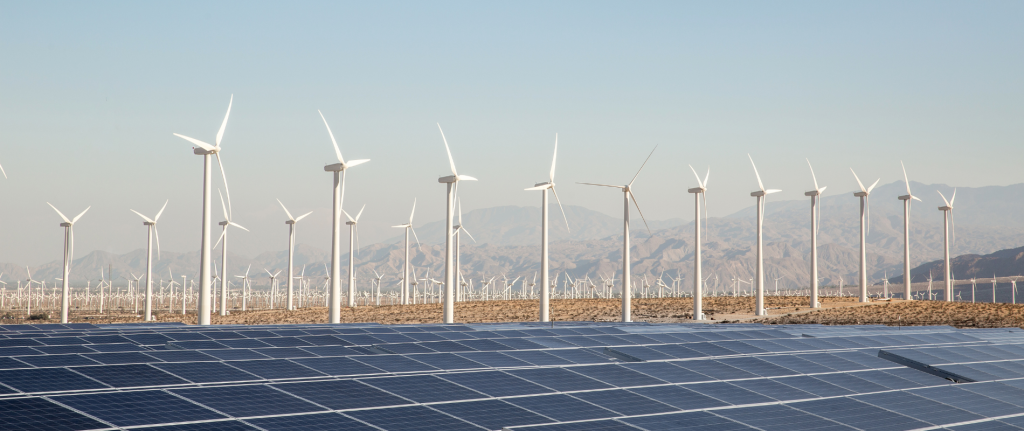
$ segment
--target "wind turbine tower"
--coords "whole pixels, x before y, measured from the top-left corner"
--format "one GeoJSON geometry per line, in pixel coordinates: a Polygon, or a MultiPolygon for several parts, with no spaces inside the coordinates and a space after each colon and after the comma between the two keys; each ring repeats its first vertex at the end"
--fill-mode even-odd
{"type": "Polygon", "coordinates": [[[808,158],[807,160],[811,171],[815,189],[811,191],[805,192],[805,196],[811,197],[811,231],[810,282],[810,308],[819,308],[820,304],[818,300],[819,296],[819,284],[817,275],[818,271],[817,258],[817,240],[818,226],[820,218],[819,200],[821,195],[827,187],[819,187],[811,165],[808,158]]]}
{"type": "Polygon", "coordinates": [[[904,273],[903,279],[904,285],[904,300],[912,300],[911,289],[910,249],[909,244],[909,218],[911,206],[911,200],[921,201],[921,199],[912,195],[909,184],[909,181],[902,160],[901,165],[904,174],[907,194],[897,198],[904,202],[904,273]]]}
{"type": "MultiPolygon", "coordinates": [[[[294,304],[293,272],[294,262],[293,258],[295,242],[295,226],[300,220],[310,215],[312,211],[306,213],[297,218],[293,217],[280,200],[277,200],[288,217],[288,219],[285,223],[289,226],[288,266],[287,271],[288,280],[287,283],[287,294],[286,309],[290,311],[295,309],[294,304]]],[[[243,293],[244,295],[244,286],[243,293]]]]}
{"type": "Polygon", "coordinates": [[[861,191],[853,194],[860,199],[860,234],[859,273],[860,295],[859,302],[868,302],[867,291],[866,244],[866,236],[869,229],[869,199],[870,193],[880,180],[876,180],[870,187],[865,188],[851,167],[851,172],[853,173],[861,191]]]}
{"type": "Polygon", "coordinates": [[[355,298],[356,293],[355,288],[355,275],[354,271],[355,245],[357,241],[357,224],[365,207],[365,203],[354,219],[346,212],[342,210],[343,213],[349,221],[345,223],[350,227],[349,267],[348,268],[348,282],[347,307],[355,307],[356,303],[355,298]]]}
{"type": "Polygon", "coordinates": [[[951,278],[950,255],[950,227],[953,223],[953,234],[955,240],[955,226],[952,214],[953,208],[953,204],[955,200],[956,189],[955,188],[952,197],[948,200],[939,192],[938,192],[946,205],[938,208],[942,212],[943,210],[944,222],[943,230],[944,234],[943,240],[944,252],[944,272],[943,276],[945,284],[945,300],[948,302],[952,301],[952,297],[953,287],[951,278]]]}
{"type": "MultiPolygon", "coordinates": [[[[702,283],[701,252],[702,248],[700,231],[701,227],[700,219],[701,197],[705,202],[705,217],[707,217],[706,200],[706,185],[710,172],[709,168],[703,181],[699,177],[691,165],[690,170],[694,173],[698,183],[698,187],[688,189],[688,193],[693,193],[695,197],[695,218],[694,222],[695,228],[694,259],[693,320],[704,320],[704,314],[702,311],[702,296],[703,298],[702,283]]],[[[706,226],[707,218],[705,221],[705,230],[706,226]]]]}
{"type": "Polygon", "coordinates": [[[438,182],[447,184],[447,191],[445,233],[445,263],[443,323],[454,323],[454,286],[455,280],[453,252],[453,217],[458,181],[476,181],[477,179],[470,176],[457,174],[456,168],[449,148],[440,125],[438,124],[450,163],[452,175],[438,178],[438,182]]]}
{"type": "Polygon", "coordinates": [[[155,217],[151,219],[134,210],[130,210],[144,219],[143,225],[147,226],[147,280],[144,313],[144,321],[152,321],[152,255],[153,235],[156,234],[156,239],[158,258],[159,260],[160,249],[158,232],[156,229],[156,225],[169,200],[167,200],[164,205],[155,217]]]}
{"type": "Polygon", "coordinates": [[[763,256],[763,230],[764,200],[766,195],[782,191],[775,189],[765,189],[757,171],[751,156],[748,154],[755,172],[759,186],[759,191],[751,192],[750,195],[757,198],[757,223],[756,228],[757,232],[756,245],[756,294],[755,315],[761,316],[766,314],[764,307],[764,279],[763,256]]]}
{"type": "Polygon", "coordinates": [[[391,227],[396,228],[405,228],[405,259],[400,291],[400,298],[399,303],[406,306],[409,302],[410,282],[409,278],[410,270],[410,252],[409,233],[411,231],[417,243],[417,247],[421,246],[412,225],[416,204],[416,198],[413,204],[408,223],[391,227]]]}
{"type": "MultiPolygon", "coordinates": [[[[58,214],[64,222],[59,225],[65,228],[64,255],[64,261],[62,281],[61,314],[61,323],[68,323],[70,303],[69,274],[71,265],[73,261],[73,247],[74,241],[73,226],[92,206],[88,207],[71,220],[67,218],[51,204],[47,202],[58,214]]],[[[29,282],[29,291],[32,284],[29,282]]]]}
{"type": "Polygon", "coordinates": [[[554,178],[557,158],[557,132],[555,138],[555,145],[551,168],[549,174],[549,181],[542,183],[536,183],[534,187],[524,189],[530,191],[538,190],[542,192],[542,201],[541,210],[542,216],[541,225],[541,291],[539,309],[539,322],[548,322],[550,318],[549,304],[550,300],[549,265],[548,232],[548,195],[547,190],[550,189],[554,194],[566,224],[567,232],[569,231],[569,226],[562,206],[555,190],[554,178]]]}
{"type": "Polygon", "coordinates": [[[330,274],[329,315],[329,323],[340,323],[341,307],[340,256],[340,236],[342,209],[344,194],[345,173],[348,168],[371,161],[369,159],[353,160],[346,163],[343,158],[338,145],[328,124],[322,113],[318,110],[326,126],[334,147],[338,163],[324,166],[324,171],[333,172],[334,176],[332,228],[332,252],[330,274]]]}

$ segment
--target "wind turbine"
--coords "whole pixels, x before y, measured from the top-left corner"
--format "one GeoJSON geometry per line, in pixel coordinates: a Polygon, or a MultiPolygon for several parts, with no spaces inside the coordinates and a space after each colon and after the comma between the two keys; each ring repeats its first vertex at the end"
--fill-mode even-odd
{"type": "Polygon", "coordinates": [[[690,169],[694,174],[698,183],[698,187],[688,189],[688,193],[693,193],[695,197],[695,221],[694,264],[694,282],[693,297],[694,295],[693,316],[694,320],[704,320],[704,315],[702,311],[702,301],[703,295],[701,259],[701,237],[700,233],[701,227],[700,218],[701,198],[704,198],[705,208],[705,230],[707,220],[706,197],[705,192],[710,171],[709,167],[703,182],[691,164],[690,169]]]}
{"type": "Polygon", "coordinates": [[[457,174],[456,168],[448,145],[440,125],[438,124],[450,163],[451,175],[438,178],[438,182],[447,184],[446,220],[445,229],[445,262],[443,323],[454,323],[454,292],[455,274],[453,266],[453,249],[452,245],[454,204],[457,192],[458,181],[476,181],[477,179],[470,176],[457,174]]]}
{"type": "MultiPolygon", "coordinates": [[[[210,295],[211,281],[210,273],[211,261],[210,233],[211,227],[211,174],[212,168],[210,156],[215,154],[224,180],[226,192],[228,188],[220,155],[222,139],[230,113],[233,100],[232,94],[227,111],[216,137],[214,146],[199,140],[175,133],[174,135],[184,139],[199,147],[193,149],[194,154],[204,156],[203,204],[202,215],[202,228],[200,266],[199,274],[200,282],[200,300],[197,312],[200,325],[210,325],[211,299],[210,295]]],[[[228,190],[228,197],[230,202],[230,194],[228,190]]]]}
{"type": "Polygon", "coordinates": [[[549,322],[550,285],[549,287],[549,259],[548,236],[548,195],[547,190],[550,189],[554,194],[560,210],[566,223],[567,231],[569,231],[569,227],[566,216],[556,192],[554,180],[557,156],[557,134],[556,132],[554,152],[551,168],[549,174],[549,181],[544,183],[536,183],[534,187],[524,189],[528,191],[538,190],[542,192],[542,204],[541,209],[542,215],[541,226],[541,289],[539,319],[540,322],[549,322]]]}
{"type": "Polygon", "coordinates": [[[310,215],[312,211],[306,213],[297,218],[293,217],[287,209],[279,199],[277,200],[288,217],[288,220],[285,222],[289,227],[288,271],[287,292],[287,296],[286,309],[290,311],[295,309],[293,299],[294,294],[293,285],[293,264],[294,266],[293,256],[295,241],[295,225],[302,219],[310,215]]]}
{"type": "Polygon", "coordinates": [[[405,228],[405,259],[400,291],[400,305],[408,305],[410,283],[409,278],[410,269],[409,236],[410,230],[417,243],[418,248],[420,245],[412,224],[416,205],[416,200],[414,197],[414,202],[408,223],[400,225],[392,226],[394,228],[405,228]]]}
{"type": "Polygon", "coordinates": [[[952,300],[951,297],[953,289],[951,280],[950,255],[949,251],[950,247],[950,226],[953,225],[953,238],[955,241],[955,225],[952,214],[956,190],[955,187],[951,199],[947,200],[941,192],[937,190],[946,205],[938,208],[941,211],[943,211],[944,221],[944,238],[943,242],[944,250],[944,272],[943,276],[945,284],[945,300],[948,302],[952,300]]]}
{"type": "Polygon", "coordinates": [[[144,219],[143,225],[147,226],[147,278],[146,293],[144,311],[144,321],[152,321],[152,255],[153,235],[156,234],[156,240],[158,259],[160,255],[159,237],[156,227],[157,222],[169,201],[168,199],[161,209],[153,219],[147,217],[135,210],[130,210],[144,219]]]}
{"type": "Polygon", "coordinates": [[[365,203],[354,219],[346,212],[342,209],[343,214],[350,220],[346,223],[350,228],[350,241],[349,256],[348,279],[348,290],[347,299],[348,307],[355,307],[355,288],[354,283],[355,279],[354,268],[354,259],[355,245],[357,241],[357,224],[365,207],[365,203]]]}
{"type": "Polygon", "coordinates": [[[761,316],[766,314],[764,307],[764,279],[763,256],[763,227],[764,201],[766,195],[776,193],[782,191],[775,189],[765,189],[757,171],[751,156],[748,154],[750,160],[754,169],[757,179],[759,187],[759,191],[751,192],[750,195],[757,198],[757,213],[756,266],[756,295],[755,314],[761,316]]]}
{"type": "Polygon", "coordinates": [[[817,250],[817,236],[820,218],[819,200],[821,195],[827,187],[819,187],[813,169],[808,159],[806,159],[812,174],[815,190],[805,192],[805,196],[811,197],[811,242],[810,275],[811,282],[810,303],[810,308],[819,308],[820,304],[818,301],[819,293],[818,291],[819,287],[817,273],[818,273],[817,250]]]}
{"type": "Polygon", "coordinates": [[[631,286],[629,240],[629,202],[631,197],[648,231],[652,236],[632,191],[631,186],[650,158],[657,147],[656,145],[649,155],[631,181],[627,185],[623,186],[589,183],[578,183],[581,184],[617,188],[622,189],[623,193],[624,212],[623,251],[622,296],[622,322],[631,322],[631,305],[630,290],[631,286]]]}
{"type": "Polygon", "coordinates": [[[860,199],[860,255],[859,253],[860,265],[859,279],[860,287],[860,295],[859,302],[868,302],[867,291],[866,244],[866,234],[869,228],[869,194],[881,179],[876,180],[870,187],[865,188],[851,167],[851,171],[856,179],[861,191],[853,194],[860,199]]]}
{"type": "Polygon", "coordinates": [[[455,295],[455,300],[460,301],[461,294],[462,290],[461,285],[461,271],[460,267],[461,249],[461,233],[464,232],[475,242],[476,242],[469,231],[464,228],[462,221],[461,200],[457,200],[457,205],[458,225],[453,227],[455,239],[455,261],[454,268],[458,282],[456,283],[457,287],[457,291],[455,295]]]}
{"type": "Polygon", "coordinates": [[[73,229],[74,224],[91,208],[91,206],[82,211],[79,215],[70,220],[65,216],[51,204],[47,202],[58,214],[64,222],[59,225],[65,228],[64,255],[64,261],[62,281],[61,318],[61,323],[68,323],[70,303],[69,275],[70,267],[73,261],[74,238],[73,229]]]}
{"type": "MultiPolygon", "coordinates": [[[[229,207],[225,207],[223,194],[221,195],[222,207],[224,214],[225,220],[219,223],[222,227],[222,233],[217,242],[218,244],[223,240],[222,251],[222,262],[221,267],[225,269],[225,274],[227,271],[227,264],[228,226],[235,226],[249,233],[249,230],[238,224],[233,221],[229,207]]],[[[228,298],[227,285],[229,278],[226,276],[222,278],[220,308],[219,313],[222,317],[227,315],[227,309],[225,306],[228,298]]]]}
{"type": "Polygon", "coordinates": [[[911,200],[921,201],[921,199],[911,194],[909,182],[902,160],[901,165],[904,174],[907,194],[897,198],[904,201],[904,275],[903,279],[904,283],[904,299],[908,300],[912,299],[911,294],[910,259],[909,234],[909,218],[911,206],[911,200]]]}
{"type": "Polygon", "coordinates": [[[344,193],[345,174],[348,168],[371,161],[369,159],[351,160],[347,162],[343,159],[340,149],[326,120],[322,113],[318,110],[324,122],[332,142],[339,163],[324,166],[325,171],[334,173],[332,228],[332,253],[330,273],[329,318],[329,323],[340,323],[341,291],[341,285],[338,276],[340,272],[340,235],[342,208],[344,193]]]}

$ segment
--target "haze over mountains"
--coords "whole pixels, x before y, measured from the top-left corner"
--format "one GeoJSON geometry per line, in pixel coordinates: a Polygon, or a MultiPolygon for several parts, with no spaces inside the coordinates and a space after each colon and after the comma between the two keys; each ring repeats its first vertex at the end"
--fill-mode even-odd
{"type": "MultiPolygon", "coordinates": [[[[529,279],[538,271],[540,208],[506,206],[464,212],[462,222],[478,242],[462,237],[462,273],[478,285],[481,279],[507,273],[511,279],[521,275],[529,279]]],[[[1024,211],[1024,183],[1016,185],[958,189],[954,212],[956,237],[951,250],[953,255],[981,255],[1024,245],[1024,220],[1016,215],[1024,211]]],[[[556,204],[549,213],[552,271],[578,277],[615,276],[621,269],[621,219],[577,206],[565,207],[571,229],[568,233],[556,204]]],[[[765,250],[766,284],[771,288],[778,277],[780,287],[801,288],[807,284],[809,241],[809,200],[773,201],[769,196],[765,211],[765,250]]],[[[633,275],[653,279],[664,273],[666,279],[680,277],[687,287],[691,285],[693,224],[680,219],[648,220],[653,236],[649,236],[634,207],[631,224],[633,275]]],[[[825,285],[837,285],[841,276],[847,285],[854,282],[858,264],[859,200],[849,193],[823,196],[819,237],[819,272],[825,285]]],[[[729,216],[708,220],[704,248],[704,274],[718,280],[718,287],[731,286],[733,276],[745,280],[753,276],[755,228],[754,206],[729,216]]],[[[895,198],[905,192],[905,184],[897,182],[878,186],[871,195],[868,242],[869,279],[876,281],[902,274],[902,202],[895,198]]],[[[925,200],[913,204],[911,215],[911,254],[913,267],[942,258],[942,213],[936,209],[941,203],[937,189],[949,196],[951,186],[911,183],[914,194],[925,200]]],[[[145,253],[142,249],[120,255],[97,251],[75,258],[71,278],[77,283],[99,279],[100,269],[112,266],[115,279],[145,272],[145,253]]],[[[385,288],[396,285],[402,262],[401,236],[396,235],[391,241],[363,245],[357,256],[357,275],[364,280],[358,287],[366,288],[374,270],[386,274],[385,288]]],[[[416,227],[422,246],[412,254],[418,277],[440,278],[443,264],[443,222],[435,221],[416,227]]],[[[242,275],[251,263],[250,277],[259,285],[269,282],[263,268],[275,271],[286,267],[287,250],[250,257],[229,253],[228,275],[242,275]]],[[[196,277],[198,252],[180,253],[164,251],[161,260],[155,260],[155,279],[169,279],[168,270],[180,281],[180,276],[196,277]]],[[[296,269],[322,285],[331,252],[300,243],[296,248],[296,269]]],[[[34,279],[51,282],[59,276],[61,263],[57,261],[32,269],[34,279]]],[[[5,281],[28,278],[22,265],[0,264],[5,281]]],[[[914,281],[924,281],[927,272],[914,271],[914,281]]],[[[708,205],[715,205],[714,189],[710,189],[708,205]]],[[[693,212],[688,200],[683,201],[685,212],[693,212]]],[[[969,270],[953,268],[958,278],[969,270]]],[[[330,238],[318,238],[316,244],[327,244],[330,238]]],[[[219,251],[213,260],[220,266],[219,251]]]]}

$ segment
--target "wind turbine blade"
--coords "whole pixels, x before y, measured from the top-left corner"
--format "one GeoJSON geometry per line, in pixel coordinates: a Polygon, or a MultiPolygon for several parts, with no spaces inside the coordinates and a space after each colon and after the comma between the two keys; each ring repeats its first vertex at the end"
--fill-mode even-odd
{"type": "Polygon", "coordinates": [[[597,186],[609,187],[622,189],[626,187],[624,186],[610,185],[605,184],[589,183],[577,182],[577,184],[579,184],[597,186]]]}
{"type": "Polygon", "coordinates": [[[219,148],[222,140],[223,135],[225,131],[228,120],[233,102],[233,93],[230,99],[228,108],[225,116],[217,134],[215,143],[217,148],[219,148]]]}
{"type": "Polygon", "coordinates": [[[251,268],[251,264],[249,264],[246,271],[245,275],[246,279],[251,268]]]}
{"type": "Polygon", "coordinates": [[[821,187],[819,191],[818,189],[819,194],[825,193],[824,192],[827,188],[827,186],[823,187],[821,187]]]}
{"type": "Polygon", "coordinates": [[[868,187],[867,191],[869,194],[878,183],[880,180],[881,179],[877,179],[870,187],[868,187]]]}
{"type": "Polygon", "coordinates": [[[346,169],[355,166],[363,164],[370,161],[370,159],[360,159],[358,160],[352,160],[345,164],[346,168],[346,169]]]}
{"type": "Polygon", "coordinates": [[[809,159],[805,158],[809,166],[810,170],[812,174],[812,178],[814,183],[815,190],[819,192],[820,194],[820,191],[813,169],[810,162],[809,163],[809,159]]]}
{"type": "Polygon", "coordinates": [[[225,221],[230,221],[229,213],[226,206],[225,207],[225,202],[223,194],[221,194],[219,189],[218,188],[218,193],[220,197],[220,199],[222,203],[222,208],[225,221]]]}
{"type": "Polygon", "coordinates": [[[207,151],[213,151],[217,149],[215,147],[202,141],[186,136],[177,133],[173,133],[173,135],[180,137],[207,151]]]}
{"type": "Polygon", "coordinates": [[[440,125],[438,124],[439,130],[440,130],[449,160],[452,173],[454,176],[458,177],[455,165],[447,142],[440,125]]]}
{"type": "Polygon", "coordinates": [[[68,219],[58,210],[51,204],[48,201],[47,204],[53,208],[64,221],[64,222],[69,223],[71,223],[72,222],[68,219]]]}
{"type": "Polygon", "coordinates": [[[361,208],[356,217],[355,216],[355,221],[358,222],[359,218],[360,218],[362,213],[365,208],[365,203],[361,208]]]}
{"type": "Polygon", "coordinates": [[[911,195],[911,198],[920,202],[924,202],[919,198],[911,195]]]}
{"type": "Polygon", "coordinates": [[[777,189],[767,189],[769,190],[764,190],[765,195],[781,192],[781,190],[777,189]]]}
{"type": "Polygon", "coordinates": [[[947,207],[949,207],[951,206],[949,202],[944,196],[941,192],[942,191],[937,191],[937,193],[939,193],[947,207]]]}
{"type": "Polygon", "coordinates": [[[458,223],[461,227],[462,223],[462,216],[461,205],[461,201],[457,201],[456,203],[457,209],[458,223]]]}
{"type": "Polygon", "coordinates": [[[570,229],[567,220],[567,218],[559,198],[556,191],[554,187],[552,185],[551,189],[553,193],[557,203],[558,203],[560,211],[563,215],[563,218],[566,224],[567,229],[567,233],[570,229]]]}
{"type": "Polygon", "coordinates": [[[759,176],[759,174],[753,161],[752,158],[748,152],[748,158],[749,158],[751,162],[759,185],[759,189],[763,192],[765,191],[763,184],[759,176]]]}
{"type": "Polygon", "coordinates": [[[420,249],[420,250],[422,254],[422,247],[415,232],[414,228],[413,228],[410,226],[409,228],[412,232],[417,244],[417,248],[420,249]]]}
{"type": "Polygon", "coordinates": [[[912,196],[909,185],[909,180],[903,163],[901,160],[901,165],[905,179],[907,194],[912,196]]]}
{"type": "Polygon", "coordinates": [[[347,217],[349,221],[354,223],[355,221],[343,208],[342,210],[343,214],[347,217]]]}
{"type": "Polygon", "coordinates": [[[280,274],[282,270],[278,270],[277,272],[272,275],[276,278],[279,274],[280,274]]]}
{"type": "MultiPolygon", "coordinates": [[[[72,219],[71,223],[73,224],[79,220],[91,207],[92,206],[89,206],[78,215],[72,219]]],[[[955,190],[954,192],[954,199],[955,197],[955,190]]]]}
{"type": "Polygon", "coordinates": [[[219,244],[220,244],[222,239],[223,239],[226,232],[226,229],[222,229],[222,232],[218,239],[212,248],[215,249],[216,249],[219,244]]]}
{"type": "Polygon", "coordinates": [[[413,203],[411,214],[410,212],[409,225],[411,226],[413,221],[413,217],[415,212],[416,204],[417,201],[415,197],[414,200],[414,205],[413,203]]]}
{"type": "Polygon", "coordinates": [[[132,209],[129,210],[135,213],[141,217],[146,221],[152,223],[154,223],[155,222],[142,214],[132,209]]]}
{"type": "Polygon", "coordinates": [[[704,186],[699,176],[696,172],[692,165],[688,165],[695,176],[695,177],[698,182],[698,186],[702,188],[704,187],[704,186]]]}
{"type": "Polygon", "coordinates": [[[859,178],[853,170],[854,169],[850,168],[851,171],[855,177],[861,191],[866,193],[867,191],[860,180],[859,179],[859,178]]]}
{"type": "Polygon", "coordinates": [[[949,206],[952,207],[955,201],[956,192],[956,188],[954,188],[954,191],[952,196],[949,202],[949,206]]]}
{"type": "Polygon", "coordinates": [[[233,226],[237,227],[248,232],[249,232],[249,230],[238,224],[234,222],[229,222],[230,225],[233,226]]]}
{"type": "Polygon", "coordinates": [[[327,129],[336,153],[336,156],[339,162],[345,165],[345,163],[341,153],[339,147],[327,122],[325,118],[320,110],[317,111],[321,116],[324,122],[327,129]]]}
{"type": "Polygon", "coordinates": [[[456,179],[459,181],[478,181],[478,179],[474,177],[466,175],[458,175],[456,179]]]}
{"type": "Polygon", "coordinates": [[[158,221],[166,207],[169,202],[169,199],[165,201],[165,203],[154,219],[153,221],[154,223],[157,221],[158,221]]]}
{"type": "Polygon", "coordinates": [[[549,188],[551,188],[550,184],[544,184],[546,185],[532,187],[528,188],[525,188],[524,191],[534,191],[545,190],[549,188]]]}
{"type": "Polygon", "coordinates": [[[630,191],[628,192],[633,201],[635,206],[640,214],[643,221],[648,231],[650,236],[654,236],[650,230],[639,206],[632,191],[630,191]]]}
{"type": "Polygon", "coordinates": [[[265,268],[265,272],[271,277],[274,277],[274,275],[269,272],[270,271],[265,268]]]}
{"type": "Polygon", "coordinates": [[[157,250],[158,256],[158,260],[160,260],[161,256],[160,248],[160,244],[158,230],[156,225],[154,225],[153,228],[156,241],[157,250]]]}
{"type": "Polygon", "coordinates": [[[641,167],[634,176],[632,180],[628,183],[628,186],[631,186],[650,158],[653,154],[657,147],[657,144],[655,147],[644,162],[641,167]]]}
{"type": "Polygon", "coordinates": [[[1,172],[6,180],[7,178],[7,177],[6,173],[3,168],[1,164],[0,167],[0,174],[1,172]]]}
{"type": "Polygon", "coordinates": [[[475,243],[477,242],[469,232],[468,230],[461,226],[460,225],[460,230],[466,233],[473,241],[475,243]]]}
{"type": "Polygon", "coordinates": [[[549,175],[549,179],[553,184],[554,180],[556,163],[557,156],[558,136],[556,132],[555,141],[554,154],[553,156],[551,168],[549,175]]]}
{"type": "Polygon", "coordinates": [[[233,214],[231,206],[230,194],[227,180],[226,179],[226,175],[221,159],[219,151],[216,156],[220,169],[225,188],[225,194],[227,197],[227,204],[228,210],[227,212],[228,216],[227,220],[230,220],[230,216],[233,214]]]}
{"type": "Polygon", "coordinates": [[[709,175],[710,173],[710,167],[708,167],[706,174],[706,175],[702,184],[702,187],[707,187],[709,175]]]}
{"type": "Polygon", "coordinates": [[[277,199],[280,205],[286,213],[290,221],[296,221],[289,211],[287,209],[279,199],[277,199]]]}
{"type": "Polygon", "coordinates": [[[294,221],[297,222],[301,220],[306,217],[312,213],[312,211],[311,211],[304,214],[295,219],[294,221]]]}

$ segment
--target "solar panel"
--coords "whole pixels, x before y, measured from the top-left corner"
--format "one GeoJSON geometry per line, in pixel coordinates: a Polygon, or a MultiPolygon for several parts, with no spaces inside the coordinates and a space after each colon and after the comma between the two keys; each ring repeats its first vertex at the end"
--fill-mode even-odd
{"type": "Polygon", "coordinates": [[[835,398],[799,402],[788,405],[794,408],[864,430],[907,430],[916,428],[929,427],[927,423],[849,398],[835,398]]]}
{"type": "Polygon", "coordinates": [[[594,379],[589,378],[562,368],[536,368],[534,369],[520,369],[505,371],[510,374],[556,390],[562,392],[612,388],[612,386],[594,379]]]}
{"type": "Polygon", "coordinates": [[[791,377],[773,378],[773,380],[822,397],[840,396],[854,394],[854,392],[845,388],[826,382],[810,376],[795,376],[791,377]]]}
{"type": "Polygon", "coordinates": [[[431,353],[429,354],[423,354],[409,355],[408,357],[442,370],[460,370],[465,369],[488,368],[484,365],[451,353],[431,353]]]}
{"type": "Polygon", "coordinates": [[[688,412],[620,419],[621,421],[632,425],[643,430],[654,431],[697,430],[732,431],[744,431],[756,429],[708,412],[688,412]]]}
{"type": "Polygon", "coordinates": [[[133,352],[125,352],[121,353],[98,353],[83,355],[81,355],[99,363],[111,365],[114,364],[133,364],[155,362],[161,362],[161,360],[155,358],[141,353],[133,352]]]}
{"type": "Polygon", "coordinates": [[[38,398],[0,399],[0,429],[15,430],[82,430],[102,428],[107,428],[108,426],[91,418],[58,405],[45,399],[38,398]]]}
{"type": "Polygon", "coordinates": [[[546,352],[577,364],[598,364],[611,362],[613,359],[605,355],[600,355],[584,349],[553,349],[546,352]]]}
{"type": "Polygon", "coordinates": [[[67,369],[59,368],[48,368],[44,369],[26,369],[0,370],[0,382],[24,393],[69,391],[78,390],[108,388],[104,384],[67,369]]]}
{"type": "Polygon", "coordinates": [[[392,406],[412,404],[412,402],[362,383],[351,380],[326,380],[326,381],[283,383],[271,385],[276,388],[317,404],[336,410],[341,410],[392,406]]]}
{"type": "Polygon", "coordinates": [[[362,382],[386,391],[421,403],[485,398],[487,396],[431,375],[420,375],[417,376],[388,377],[361,379],[362,382]]]}
{"type": "Polygon", "coordinates": [[[491,396],[496,397],[543,394],[553,392],[552,390],[500,371],[482,371],[484,372],[450,373],[440,375],[441,378],[491,396]]]}
{"type": "Polygon", "coordinates": [[[265,430],[272,431],[332,431],[336,430],[357,431],[374,431],[378,429],[337,413],[320,413],[316,414],[297,415],[251,419],[246,421],[265,430]]]}
{"type": "Polygon", "coordinates": [[[384,373],[384,371],[346,357],[324,357],[322,358],[302,358],[289,360],[292,362],[309,368],[330,376],[351,376],[380,374],[384,373]]]}
{"type": "Polygon", "coordinates": [[[669,363],[710,377],[722,380],[734,379],[751,378],[759,377],[758,375],[712,360],[694,360],[690,361],[674,361],[669,363]]]}
{"type": "Polygon", "coordinates": [[[730,384],[743,388],[780,401],[786,401],[808,399],[818,398],[818,396],[769,379],[753,379],[751,380],[743,380],[730,382],[730,384]]]}
{"type": "Polygon", "coordinates": [[[663,384],[668,382],[626,368],[618,365],[609,364],[607,365],[585,366],[567,368],[568,370],[593,378],[611,385],[621,387],[644,386],[663,384]]]}
{"type": "Polygon", "coordinates": [[[510,426],[527,425],[552,422],[550,419],[514,405],[498,400],[475,401],[437,404],[430,407],[489,430],[495,430],[510,426]]]}
{"type": "Polygon", "coordinates": [[[690,410],[725,406],[730,404],[717,399],[691,390],[681,386],[671,385],[666,386],[659,386],[636,388],[628,389],[630,391],[672,406],[682,409],[690,410]]]}
{"type": "Polygon", "coordinates": [[[262,380],[261,377],[242,371],[238,369],[219,362],[196,362],[192,363],[167,363],[153,364],[153,366],[174,375],[195,383],[240,382],[262,380]]]}
{"type": "Polygon", "coordinates": [[[100,363],[81,355],[75,354],[60,355],[24,356],[17,357],[17,360],[36,367],[57,367],[81,365],[98,365],[100,363]]]}
{"type": "Polygon", "coordinates": [[[162,391],[150,390],[151,391],[116,392],[54,397],[53,400],[112,424],[120,426],[130,426],[218,419],[226,418],[223,415],[162,391]]]}
{"type": "Polygon", "coordinates": [[[367,410],[347,412],[346,415],[386,430],[397,431],[417,430],[428,431],[454,431],[471,430],[478,431],[483,429],[477,426],[424,406],[409,406],[381,410],[367,410]]]}
{"type": "Polygon", "coordinates": [[[775,377],[801,374],[796,371],[761,360],[755,357],[736,357],[734,358],[726,358],[715,360],[717,362],[743,370],[763,377],[775,377]]]}
{"type": "Polygon", "coordinates": [[[517,427],[514,430],[535,431],[635,431],[636,428],[614,420],[599,420],[584,422],[551,424],[517,427]]]}
{"type": "Polygon", "coordinates": [[[838,431],[845,430],[856,430],[854,428],[814,415],[782,405],[765,405],[731,409],[716,410],[715,414],[743,423],[750,425],[765,431],[832,430],[838,431]]]}
{"type": "Polygon", "coordinates": [[[280,379],[310,377],[322,377],[324,374],[316,370],[288,360],[280,359],[272,359],[270,360],[261,360],[229,361],[225,363],[239,369],[266,379],[280,379]]]}
{"type": "Polygon", "coordinates": [[[326,409],[265,385],[242,385],[239,386],[209,387],[171,390],[173,393],[191,400],[220,412],[239,418],[323,411],[326,409]]]}
{"type": "Polygon", "coordinates": [[[561,394],[546,395],[505,399],[505,401],[544,416],[551,418],[556,421],[572,421],[615,417],[619,414],[567,395],[561,394]]]}
{"type": "Polygon", "coordinates": [[[212,356],[221,360],[235,360],[258,359],[268,359],[269,357],[248,349],[217,349],[213,350],[201,350],[202,353],[212,356]]]}
{"type": "Polygon", "coordinates": [[[529,363],[533,365],[543,366],[560,365],[565,365],[572,364],[572,362],[566,359],[541,351],[525,350],[527,351],[512,351],[502,352],[506,355],[529,363]]]}
{"type": "Polygon", "coordinates": [[[971,421],[984,419],[984,417],[952,406],[917,396],[907,392],[896,391],[890,392],[862,395],[852,397],[856,400],[879,407],[898,412],[922,421],[937,425],[971,421]]]}
{"type": "Polygon", "coordinates": [[[426,364],[401,355],[364,355],[352,358],[357,361],[390,372],[406,372],[429,371],[435,371],[439,369],[426,364]]]}
{"type": "Polygon", "coordinates": [[[884,386],[876,384],[860,378],[853,374],[834,373],[836,374],[824,374],[816,376],[817,379],[836,385],[857,393],[864,393],[884,391],[888,389],[884,386]]]}

